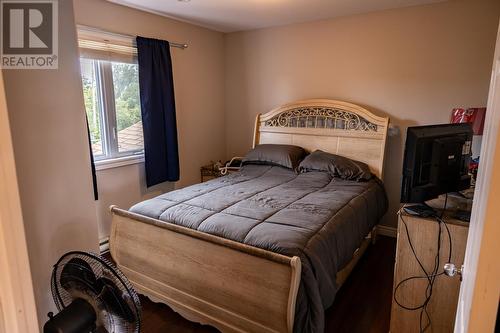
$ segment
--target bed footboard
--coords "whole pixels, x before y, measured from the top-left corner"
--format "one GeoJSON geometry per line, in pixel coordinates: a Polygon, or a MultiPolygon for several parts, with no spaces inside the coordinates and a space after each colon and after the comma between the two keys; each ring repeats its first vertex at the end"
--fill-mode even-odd
{"type": "Polygon", "coordinates": [[[224,332],[293,332],[293,327],[297,292],[300,281],[301,263],[299,258],[285,256],[186,228],[136,214],[111,206],[113,217],[110,244],[111,255],[119,267],[140,293],[167,304],[174,310],[189,320],[213,326],[224,332]]]}

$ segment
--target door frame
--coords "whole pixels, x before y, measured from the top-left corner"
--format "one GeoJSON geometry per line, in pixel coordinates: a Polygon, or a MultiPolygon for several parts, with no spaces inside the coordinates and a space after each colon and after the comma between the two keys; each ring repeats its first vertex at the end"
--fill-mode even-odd
{"type": "Polygon", "coordinates": [[[454,333],[465,333],[474,330],[480,326],[493,332],[495,326],[498,302],[498,280],[493,274],[499,270],[491,267],[500,263],[491,261],[491,252],[495,245],[487,241],[487,233],[495,222],[489,217],[494,209],[500,214],[500,207],[496,207],[489,199],[492,190],[498,191],[500,184],[496,184],[492,187],[492,178],[496,169],[500,168],[499,162],[500,156],[495,156],[495,152],[499,154],[496,146],[499,142],[500,114],[500,25],[499,27],[494,56],[483,139],[481,149],[481,158],[476,185],[464,263],[463,278],[460,291],[454,333]],[[481,297],[481,303],[488,309],[479,317],[472,315],[473,306],[477,306],[477,299],[481,297]],[[488,274],[489,279],[477,279],[488,274]]]}
{"type": "Polygon", "coordinates": [[[0,273],[0,321],[0,333],[34,333],[39,332],[39,327],[30,267],[19,193],[11,134],[6,101],[2,71],[0,71],[0,273]]]}

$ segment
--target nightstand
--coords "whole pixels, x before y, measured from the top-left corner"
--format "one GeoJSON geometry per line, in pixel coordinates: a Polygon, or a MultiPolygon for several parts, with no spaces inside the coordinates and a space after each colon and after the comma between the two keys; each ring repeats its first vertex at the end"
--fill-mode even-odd
{"type": "Polygon", "coordinates": [[[216,178],[232,173],[239,171],[243,158],[244,157],[234,157],[223,165],[220,161],[216,163],[212,163],[201,167],[200,169],[201,177],[201,182],[203,182],[216,178]]]}
{"type": "Polygon", "coordinates": [[[203,166],[200,168],[201,182],[205,182],[212,179],[222,176],[219,165],[223,165],[220,163],[212,163],[203,166]]]}
{"type": "MultiPolygon", "coordinates": [[[[394,299],[395,288],[402,280],[414,276],[425,276],[413,254],[408,241],[409,236],[415,252],[424,267],[429,274],[433,269],[438,248],[439,223],[432,217],[426,218],[410,215],[402,210],[398,216],[398,232],[392,306],[390,332],[395,333],[405,332],[406,333],[419,332],[419,322],[420,310],[411,311],[403,308],[396,303],[394,299]]],[[[432,295],[427,307],[428,312],[431,319],[431,332],[437,333],[442,332],[453,332],[461,279],[458,274],[452,277],[442,274],[435,278],[432,295]]],[[[451,258],[449,262],[449,237],[445,225],[441,226],[440,252],[438,273],[443,272],[444,263],[451,262],[461,269],[464,259],[469,223],[449,217],[445,213],[443,219],[450,230],[452,249],[451,258]]],[[[427,278],[409,280],[399,287],[396,294],[397,299],[403,306],[414,307],[424,303],[427,284],[427,278]]],[[[428,322],[424,313],[423,326],[428,322]]]]}

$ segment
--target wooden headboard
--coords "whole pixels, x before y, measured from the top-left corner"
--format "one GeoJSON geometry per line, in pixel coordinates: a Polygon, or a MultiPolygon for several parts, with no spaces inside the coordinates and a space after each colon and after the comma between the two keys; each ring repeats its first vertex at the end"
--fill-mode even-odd
{"type": "Polygon", "coordinates": [[[367,163],[373,173],[382,179],[386,140],[389,122],[389,117],[380,117],[357,105],[346,102],[324,99],[310,99],[290,103],[279,107],[267,113],[257,115],[254,136],[254,145],[267,143],[280,144],[291,144],[303,147],[310,152],[318,149],[331,153],[347,157],[367,163]]]}

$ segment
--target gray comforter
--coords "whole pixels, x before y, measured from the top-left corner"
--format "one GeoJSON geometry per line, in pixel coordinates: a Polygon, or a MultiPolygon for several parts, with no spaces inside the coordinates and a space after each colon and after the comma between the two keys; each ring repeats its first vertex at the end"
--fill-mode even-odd
{"type": "Polygon", "coordinates": [[[332,304],[337,290],[336,273],[347,264],[364,237],[379,220],[387,209],[387,199],[382,185],[376,179],[366,182],[346,181],[331,177],[327,172],[310,172],[299,174],[281,167],[258,165],[247,165],[240,172],[210,181],[167,193],[137,204],[129,210],[133,212],[219,236],[264,249],[291,256],[298,255],[302,262],[302,277],[297,299],[295,326],[295,332],[324,332],[324,310],[332,304]]]}

